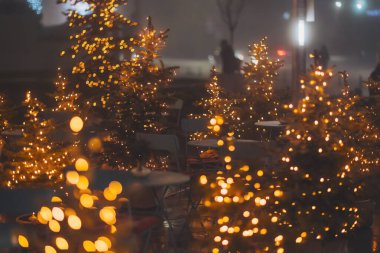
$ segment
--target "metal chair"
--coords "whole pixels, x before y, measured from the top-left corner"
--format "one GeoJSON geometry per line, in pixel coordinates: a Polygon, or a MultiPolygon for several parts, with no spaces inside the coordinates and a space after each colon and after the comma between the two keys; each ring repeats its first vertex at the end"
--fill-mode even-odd
{"type": "Polygon", "coordinates": [[[167,151],[171,156],[175,163],[175,170],[177,171],[181,171],[183,170],[181,166],[180,157],[180,147],[178,138],[176,135],[164,134],[155,134],[141,133],[137,133],[135,138],[139,141],[143,141],[147,143],[149,148],[149,149],[159,151],[167,151]]]}
{"type": "Polygon", "coordinates": [[[184,134],[189,135],[187,134],[198,132],[209,131],[207,127],[209,122],[209,119],[205,118],[200,118],[198,119],[182,119],[181,124],[181,128],[184,134]]]}
{"type": "Polygon", "coordinates": [[[168,110],[167,114],[169,114],[166,116],[172,116],[168,118],[174,118],[174,121],[175,127],[180,127],[180,122],[182,114],[183,104],[184,106],[184,101],[181,99],[176,99],[173,103],[169,104],[166,109],[168,110]]]}

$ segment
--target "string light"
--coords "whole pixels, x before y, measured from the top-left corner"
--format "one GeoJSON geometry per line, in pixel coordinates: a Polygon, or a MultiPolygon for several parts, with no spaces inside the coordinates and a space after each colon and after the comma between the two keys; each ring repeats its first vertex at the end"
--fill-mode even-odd
{"type": "Polygon", "coordinates": [[[280,60],[274,60],[269,57],[269,49],[267,43],[267,38],[265,37],[257,43],[253,43],[249,48],[250,58],[255,61],[246,62],[242,68],[244,75],[246,91],[246,95],[242,101],[242,105],[244,109],[239,124],[236,128],[236,133],[238,137],[252,138],[254,133],[261,130],[260,134],[265,135],[265,129],[258,129],[254,124],[259,121],[268,121],[279,120],[279,110],[280,108],[278,99],[274,95],[274,85],[279,69],[283,66],[283,62],[280,60]]]}
{"type": "Polygon", "coordinates": [[[20,147],[20,150],[10,152],[10,161],[7,165],[8,169],[6,170],[7,176],[7,187],[13,187],[23,185],[32,184],[36,185],[43,184],[53,184],[63,181],[62,171],[66,166],[72,162],[71,153],[72,149],[71,145],[67,147],[60,143],[49,139],[49,135],[55,130],[55,123],[50,119],[44,119],[40,114],[46,110],[46,106],[36,98],[33,97],[30,91],[28,91],[24,103],[27,109],[25,117],[27,119],[23,123],[22,133],[23,137],[16,141],[16,146],[20,147]]]}

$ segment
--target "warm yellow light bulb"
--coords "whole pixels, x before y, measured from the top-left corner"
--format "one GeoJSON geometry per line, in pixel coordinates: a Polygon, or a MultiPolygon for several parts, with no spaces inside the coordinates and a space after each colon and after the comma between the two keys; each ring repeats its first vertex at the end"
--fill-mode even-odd
{"type": "Polygon", "coordinates": [[[96,240],[95,243],[95,247],[98,252],[104,252],[108,251],[108,247],[106,243],[104,241],[100,240],[96,240]]]}
{"type": "Polygon", "coordinates": [[[73,185],[76,185],[79,181],[79,174],[75,171],[68,171],[66,174],[66,176],[67,182],[73,185]]]}
{"type": "Polygon", "coordinates": [[[58,249],[63,250],[67,250],[69,249],[69,245],[66,239],[62,237],[57,237],[56,240],[56,245],[58,249]]]}
{"type": "Polygon", "coordinates": [[[86,252],[96,252],[95,244],[91,241],[87,240],[83,242],[83,248],[84,248],[86,252]]]}
{"type": "Polygon", "coordinates": [[[46,247],[45,245],[45,253],[57,253],[55,249],[51,246],[47,245],[46,247]]]}
{"type": "Polygon", "coordinates": [[[89,185],[89,181],[87,177],[85,176],[80,175],[79,178],[77,185],[76,183],[77,188],[81,190],[85,190],[87,189],[89,185]]]}
{"type": "Polygon", "coordinates": [[[88,194],[84,194],[82,195],[81,195],[80,199],[80,203],[83,207],[88,208],[92,208],[94,203],[94,200],[92,196],[88,194]]]}
{"type": "Polygon", "coordinates": [[[123,188],[121,183],[117,181],[112,181],[109,185],[109,189],[113,194],[117,195],[122,193],[123,188]]]}
{"type": "Polygon", "coordinates": [[[97,239],[105,242],[108,248],[111,248],[112,246],[111,240],[107,237],[103,236],[101,236],[97,239]]]}
{"type": "Polygon", "coordinates": [[[112,190],[111,192],[109,188],[106,188],[103,192],[104,198],[109,201],[113,201],[116,200],[117,196],[117,195],[112,192],[112,190]]]}
{"type": "Polygon", "coordinates": [[[83,128],[84,124],[83,120],[78,116],[74,116],[70,121],[70,128],[72,131],[76,133],[80,132],[83,128]]]}
{"type": "Polygon", "coordinates": [[[54,219],[58,221],[63,221],[64,217],[64,213],[62,209],[58,207],[54,207],[52,210],[52,214],[54,219]]]}
{"type": "Polygon", "coordinates": [[[114,209],[115,208],[109,207],[103,207],[99,212],[99,216],[103,222],[104,222],[109,225],[112,225],[116,223],[116,213],[114,209]]]}
{"type": "Polygon", "coordinates": [[[206,176],[204,175],[202,175],[199,180],[201,182],[199,183],[203,185],[207,184],[208,181],[206,176]]]}
{"type": "Polygon", "coordinates": [[[82,158],[80,158],[76,160],[75,165],[76,170],[81,172],[88,171],[89,167],[89,165],[86,159],[82,158]]]}
{"type": "Polygon", "coordinates": [[[61,228],[59,222],[55,220],[50,220],[48,224],[49,228],[51,231],[56,233],[60,232],[61,228]]]}
{"type": "Polygon", "coordinates": [[[27,248],[29,247],[29,243],[28,239],[24,236],[22,235],[18,235],[18,241],[19,245],[23,248],[27,248]]]}
{"type": "Polygon", "coordinates": [[[52,220],[53,217],[52,212],[50,209],[51,208],[46,207],[42,207],[40,210],[40,212],[39,212],[41,216],[44,220],[48,221],[52,220]]]}
{"type": "Polygon", "coordinates": [[[74,230],[78,230],[80,229],[82,225],[81,221],[79,217],[75,215],[72,215],[68,217],[68,223],[71,229],[72,228],[74,230]]]}

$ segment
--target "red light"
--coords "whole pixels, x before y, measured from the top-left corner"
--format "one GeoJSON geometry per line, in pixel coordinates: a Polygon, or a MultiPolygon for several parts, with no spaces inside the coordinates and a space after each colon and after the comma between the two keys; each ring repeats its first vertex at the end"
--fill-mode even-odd
{"type": "Polygon", "coordinates": [[[287,56],[287,52],[286,51],[282,49],[278,49],[277,51],[277,55],[281,57],[287,56]]]}

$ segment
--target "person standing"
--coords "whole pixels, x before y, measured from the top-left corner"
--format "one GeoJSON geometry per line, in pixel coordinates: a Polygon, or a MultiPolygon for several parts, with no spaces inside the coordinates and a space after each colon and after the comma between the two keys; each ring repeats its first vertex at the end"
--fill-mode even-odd
{"type": "Polygon", "coordinates": [[[319,52],[320,58],[320,62],[323,69],[326,70],[328,67],[329,62],[330,58],[330,56],[327,48],[326,45],[322,45],[322,46],[319,52]]]}
{"type": "Polygon", "coordinates": [[[369,77],[369,81],[372,82],[376,83],[374,84],[369,86],[369,95],[372,96],[380,95],[380,87],[379,89],[380,83],[380,58],[378,63],[376,67],[375,68],[371,73],[369,77]]]}
{"type": "Polygon", "coordinates": [[[236,65],[236,59],[233,48],[232,47],[226,40],[222,40],[220,46],[220,55],[222,63],[222,73],[225,74],[233,74],[236,70],[237,69],[236,65]]]}

